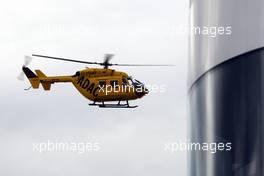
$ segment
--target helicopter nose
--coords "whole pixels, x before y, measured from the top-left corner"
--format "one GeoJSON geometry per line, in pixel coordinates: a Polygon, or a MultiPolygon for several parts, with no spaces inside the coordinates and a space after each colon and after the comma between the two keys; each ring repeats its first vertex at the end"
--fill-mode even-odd
{"type": "Polygon", "coordinates": [[[139,89],[141,91],[136,90],[136,92],[135,92],[138,98],[141,98],[149,93],[148,89],[143,86],[141,87],[143,88],[139,89]]]}

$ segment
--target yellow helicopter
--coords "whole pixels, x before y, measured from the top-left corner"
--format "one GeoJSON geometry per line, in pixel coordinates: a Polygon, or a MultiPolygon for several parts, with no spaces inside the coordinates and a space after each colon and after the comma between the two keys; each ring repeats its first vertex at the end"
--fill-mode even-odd
{"type": "Polygon", "coordinates": [[[93,106],[97,106],[101,108],[135,108],[139,106],[130,106],[129,101],[139,99],[148,94],[149,92],[145,85],[139,81],[130,77],[126,72],[117,71],[113,69],[109,69],[110,66],[175,66],[173,65],[154,65],[150,64],[146,65],[136,64],[113,64],[109,62],[114,55],[112,54],[105,54],[104,62],[100,63],[96,62],[91,62],[55,57],[40,55],[32,54],[33,57],[38,57],[57,60],[80,63],[84,64],[93,65],[99,65],[104,67],[102,68],[87,68],[81,71],[77,71],[74,75],[64,76],[46,76],[43,72],[39,70],[35,70],[35,73],[27,67],[32,59],[31,56],[25,56],[25,63],[22,69],[22,73],[19,77],[21,80],[25,74],[31,85],[31,86],[28,90],[32,87],[34,89],[38,89],[40,84],[41,84],[45,91],[49,91],[51,88],[51,84],[58,83],[63,83],[68,82],[72,83],[81,94],[88,99],[94,102],[88,105],[93,106]],[[115,104],[107,104],[104,102],[118,102],[115,104]],[[126,103],[121,103],[124,101],[126,103]]]}

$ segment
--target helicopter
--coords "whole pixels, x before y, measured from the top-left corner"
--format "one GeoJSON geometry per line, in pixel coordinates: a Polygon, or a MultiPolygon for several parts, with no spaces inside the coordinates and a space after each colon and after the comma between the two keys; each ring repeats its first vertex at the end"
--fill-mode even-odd
{"type": "Polygon", "coordinates": [[[144,66],[175,66],[173,65],[164,65],[142,64],[114,64],[110,62],[114,55],[112,54],[105,54],[104,61],[102,62],[91,62],[79,60],[76,60],[58,57],[54,57],[42,55],[32,54],[32,56],[25,56],[25,63],[22,68],[22,72],[18,79],[23,80],[25,74],[28,79],[32,87],[24,90],[28,90],[31,88],[35,89],[39,89],[40,83],[45,91],[51,91],[51,85],[55,83],[72,83],[75,87],[84,97],[93,102],[88,105],[92,106],[96,106],[100,108],[135,108],[139,106],[130,106],[129,101],[133,100],[140,99],[149,93],[149,91],[143,83],[133,78],[124,72],[111,69],[108,67],[117,66],[133,66],[137,67],[144,66]],[[40,70],[35,70],[35,74],[28,66],[32,59],[32,57],[43,58],[63,61],[79,63],[89,65],[98,65],[104,68],[90,68],[86,67],[85,69],[78,71],[75,74],[66,76],[47,76],[40,70]],[[111,104],[108,102],[117,102],[111,104]]]}

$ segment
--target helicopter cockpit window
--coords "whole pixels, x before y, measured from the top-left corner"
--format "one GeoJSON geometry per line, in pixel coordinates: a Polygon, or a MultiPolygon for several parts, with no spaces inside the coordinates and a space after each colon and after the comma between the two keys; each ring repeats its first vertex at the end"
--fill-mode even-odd
{"type": "Polygon", "coordinates": [[[99,85],[101,88],[106,87],[106,81],[99,81],[99,85]]]}
{"type": "Polygon", "coordinates": [[[134,82],[132,78],[130,77],[126,80],[128,80],[129,85],[133,85],[134,82]]]}
{"type": "Polygon", "coordinates": [[[118,81],[116,80],[112,80],[114,81],[110,81],[110,85],[115,88],[116,87],[118,86],[118,81]]]}

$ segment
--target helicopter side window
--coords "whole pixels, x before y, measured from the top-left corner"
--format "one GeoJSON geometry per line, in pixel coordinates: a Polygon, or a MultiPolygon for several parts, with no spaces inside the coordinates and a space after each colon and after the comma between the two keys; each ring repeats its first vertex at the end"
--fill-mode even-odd
{"type": "Polygon", "coordinates": [[[110,85],[114,88],[116,88],[118,85],[118,81],[116,80],[112,80],[114,81],[110,81],[110,85]]]}
{"type": "Polygon", "coordinates": [[[122,81],[122,85],[127,85],[128,83],[127,79],[123,78],[122,81]]]}
{"type": "Polygon", "coordinates": [[[77,71],[74,76],[78,76],[76,77],[80,76],[80,71],[77,71]]]}
{"type": "Polygon", "coordinates": [[[99,86],[102,88],[106,87],[106,81],[99,81],[99,86]]]}

